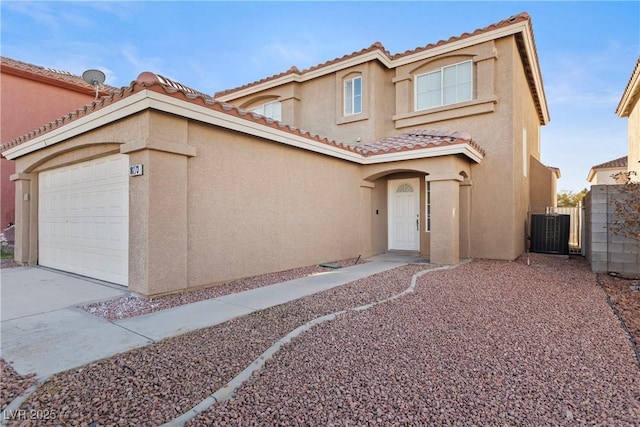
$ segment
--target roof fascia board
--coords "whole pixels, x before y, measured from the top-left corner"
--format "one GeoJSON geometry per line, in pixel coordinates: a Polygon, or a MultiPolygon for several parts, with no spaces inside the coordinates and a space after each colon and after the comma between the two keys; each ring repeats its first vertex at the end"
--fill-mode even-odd
{"type": "Polygon", "coordinates": [[[462,154],[479,164],[483,155],[468,144],[461,144],[375,155],[367,157],[344,149],[319,142],[256,122],[181,100],[149,90],[144,90],[78,119],[8,150],[2,154],[10,160],[58,143],[150,108],[258,137],[287,145],[363,165],[441,156],[455,154],[462,154]]]}
{"type": "Polygon", "coordinates": [[[364,165],[417,159],[450,155],[462,154],[477,163],[481,162],[483,158],[483,155],[468,144],[455,144],[444,146],[420,149],[418,150],[402,151],[365,157],[362,163],[364,165]]]}
{"type": "Polygon", "coordinates": [[[262,83],[215,98],[222,102],[226,102],[276,87],[292,82],[302,82],[314,79],[329,74],[351,67],[375,60],[378,60],[388,68],[392,68],[392,61],[385,55],[376,49],[376,50],[341,61],[307,72],[299,74],[293,73],[262,83]]]}
{"type": "Polygon", "coordinates": [[[68,81],[62,78],[58,78],[12,67],[8,65],[3,64],[0,69],[2,73],[4,73],[46,84],[51,86],[55,86],[70,90],[84,94],[89,95],[95,94],[95,89],[81,85],[81,84],[68,81]]]}
{"type": "Polygon", "coordinates": [[[616,110],[616,114],[621,118],[626,117],[630,114],[629,108],[631,107],[631,102],[634,98],[633,95],[640,92],[640,59],[639,59],[633,72],[628,85],[625,90],[622,96],[619,104],[616,110]]]}

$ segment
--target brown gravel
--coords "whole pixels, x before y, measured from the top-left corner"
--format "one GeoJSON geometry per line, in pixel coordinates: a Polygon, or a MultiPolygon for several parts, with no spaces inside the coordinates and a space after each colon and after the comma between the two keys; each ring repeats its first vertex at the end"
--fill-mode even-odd
{"type": "Polygon", "coordinates": [[[630,280],[612,276],[605,274],[598,274],[597,277],[599,283],[605,290],[609,296],[611,302],[623,319],[628,330],[637,347],[640,348],[640,291],[632,290],[631,286],[640,286],[640,280],[630,280]]]}
{"type": "Polygon", "coordinates": [[[189,410],[203,399],[217,390],[239,373],[272,344],[292,330],[314,318],[352,306],[357,306],[391,296],[407,288],[414,273],[428,267],[428,265],[409,265],[353,282],[349,284],[233,320],[224,324],[196,331],[156,343],[56,375],[40,387],[20,408],[29,411],[55,411],[58,415],[57,420],[42,420],[27,425],[78,425],[96,423],[100,425],[156,425],[170,420],[189,410]]]}
{"type": "MultiPolygon", "coordinates": [[[[236,398],[215,406],[191,421],[190,425],[566,425],[581,424],[623,426],[640,425],[640,371],[629,342],[585,262],[533,255],[531,267],[524,262],[477,261],[449,270],[429,273],[420,278],[415,293],[361,312],[351,312],[302,334],[270,359],[264,369],[240,389],[236,398]]],[[[410,265],[212,327],[176,337],[54,376],[29,397],[20,409],[56,412],[57,420],[9,423],[15,425],[156,425],[182,414],[230,380],[265,349],[294,328],[318,316],[381,299],[405,290],[412,275],[426,266],[410,265]]]]}
{"type": "Polygon", "coordinates": [[[617,319],[610,309],[585,262],[534,256],[534,264],[479,261],[446,271],[433,272],[420,279],[416,294],[363,312],[351,313],[317,327],[295,340],[279,353],[230,400],[217,405],[194,419],[189,426],[230,425],[461,425],[587,425],[640,426],[640,368],[617,319]]]}
{"type": "MultiPolygon", "coordinates": [[[[209,299],[253,289],[320,273],[325,272],[332,269],[315,265],[236,280],[226,283],[196,290],[168,295],[156,298],[147,298],[133,294],[97,303],[86,305],[80,308],[91,314],[111,321],[115,321],[167,309],[186,304],[209,299]]],[[[353,258],[332,262],[343,267],[352,266],[357,262],[361,264],[367,262],[361,259],[353,258]]]]}
{"type": "Polygon", "coordinates": [[[0,396],[0,411],[4,410],[11,401],[22,394],[27,389],[36,383],[35,377],[36,373],[22,376],[18,374],[5,360],[0,358],[0,369],[1,373],[0,377],[1,381],[0,396]]]}

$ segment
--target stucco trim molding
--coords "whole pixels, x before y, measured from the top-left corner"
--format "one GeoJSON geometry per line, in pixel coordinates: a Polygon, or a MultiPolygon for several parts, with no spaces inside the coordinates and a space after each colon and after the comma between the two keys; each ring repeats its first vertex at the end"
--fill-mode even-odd
{"type": "Polygon", "coordinates": [[[144,150],[152,150],[165,152],[174,154],[183,155],[187,157],[196,157],[196,148],[188,145],[179,145],[166,141],[159,141],[155,140],[153,141],[140,141],[121,144],[120,153],[125,154],[129,154],[133,152],[144,150]]]}
{"type": "MultiPolygon", "coordinates": [[[[402,151],[366,157],[360,154],[271,127],[195,104],[183,101],[170,96],[149,90],[144,90],[131,96],[38,137],[10,149],[3,153],[6,158],[12,160],[46,147],[62,142],[79,135],[149,109],[163,112],[232,130],[256,137],[363,165],[432,157],[454,154],[463,154],[479,164],[483,157],[481,153],[468,144],[459,144],[415,150],[402,151]]],[[[155,141],[150,146],[138,145],[125,146],[123,153],[149,148],[191,156],[195,156],[195,151],[185,146],[166,144],[157,145],[155,141]]],[[[128,141],[114,141],[128,144],[128,141]]]]}
{"type": "Polygon", "coordinates": [[[20,172],[21,173],[17,173],[10,175],[10,181],[26,180],[30,180],[32,179],[32,175],[30,173],[26,173],[20,172]]]}

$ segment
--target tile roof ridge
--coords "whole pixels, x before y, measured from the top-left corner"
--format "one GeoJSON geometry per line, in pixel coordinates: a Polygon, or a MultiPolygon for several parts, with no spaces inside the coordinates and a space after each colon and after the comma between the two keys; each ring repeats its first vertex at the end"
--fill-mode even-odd
{"type": "Polygon", "coordinates": [[[470,33],[466,32],[458,36],[453,36],[446,40],[443,40],[400,53],[392,54],[385,48],[381,42],[377,41],[368,47],[319,64],[299,71],[295,66],[284,72],[233,88],[219,91],[214,94],[216,98],[222,96],[255,86],[267,82],[272,81],[289,74],[295,74],[300,75],[326,67],[367,53],[378,50],[388,58],[392,60],[407,56],[471,37],[497,29],[506,27],[521,22],[528,22],[531,27],[531,20],[530,15],[525,11],[510,17],[482,28],[479,28],[470,33]]]}
{"type": "Polygon", "coordinates": [[[628,157],[627,155],[620,157],[594,166],[593,165],[591,169],[611,168],[618,167],[626,167],[628,164],[628,157]]]}
{"type": "Polygon", "coordinates": [[[215,98],[231,93],[254,86],[283,77],[290,74],[302,75],[352,58],[371,52],[378,50],[390,59],[391,59],[391,55],[384,47],[381,42],[376,41],[367,48],[362,49],[322,63],[312,66],[301,71],[295,66],[290,67],[287,71],[268,77],[234,88],[219,91],[214,94],[215,98]]]}
{"type": "MultiPolygon", "coordinates": [[[[85,88],[94,89],[91,85],[85,82],[82,77],[65,70],[60,70],[33,64],[7,57],[3,56],[0,56],[0,62],[3,67],[8,67],[15,70],[19,70],[33,75],[37,75],[61,81],[85,88]]],[[[118,89],[108,85],[102,84],[101,92],[110,92],[118,89]]]]}
{"type": "Polygon", "coordinates": [[[458,36],[453,36],[445,40],[439,40],[438,42],[425,45],[427,46],[420,47],[400,53],[394,54],[391,59],[395,59],[431,49],[447,44],[491,31],[509,26],[519,22],[531,21],[530,15],[526,12],[522,12],[518,14],[510,16],[510,17],[482,28],[479,28],[471,32],[465,32],[458,36]]]}

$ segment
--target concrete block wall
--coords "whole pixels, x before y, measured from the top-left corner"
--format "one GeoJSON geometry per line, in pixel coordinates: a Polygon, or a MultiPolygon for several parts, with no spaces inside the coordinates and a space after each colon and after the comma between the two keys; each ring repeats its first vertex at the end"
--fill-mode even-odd
{"type": "Polygon", "coordinates": [[[591,265],[592,272],[613,272],[629,277],[640,277],[640,242],[614,234],[611,230],[611,226],[616,218],[614,201],[622,198],[619,189],[620,185],[596,185],[591,187],[591,191],[586,196],[584,202],[586,210],[586,256],[591,265]]]}

